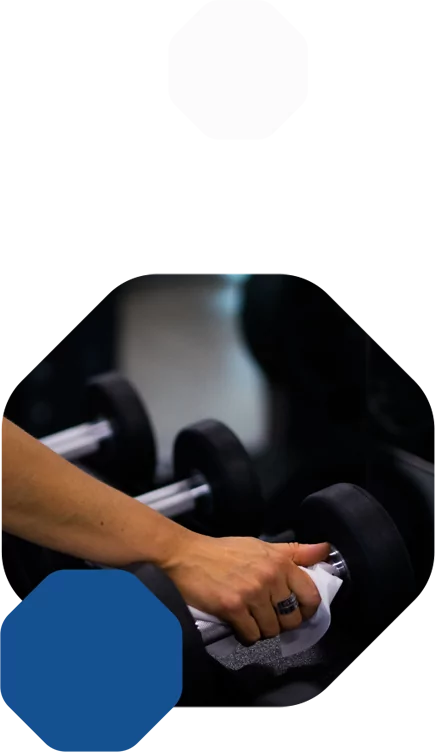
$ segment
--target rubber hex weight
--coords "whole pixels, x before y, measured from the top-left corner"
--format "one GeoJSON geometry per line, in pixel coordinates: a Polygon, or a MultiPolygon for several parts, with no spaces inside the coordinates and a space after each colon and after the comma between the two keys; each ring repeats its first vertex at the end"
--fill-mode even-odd
{"type": "Polygon", "coordinates": [[[201,516],[211,524],[216,532],[221,535],[259,535],[262,529],[264,504],[259,482],[247,452],[239,440],[230,429],[218,421],[212,420],[204,420],[186,428],[179,433],[174,444],[174,467],[177,478],[182,479],[201,474],[210,487],[211,493],[209,499],[201,501],[200,510],[201,516]]]}
{"type": "Polygon", "coordinates": [[[116,475],[122,475],[123,482],[132,487],[148,488],[152,486],[156,463],[156,448],[153,428],[149,417],[138,395],[128,380],[116,373],[108,373],[93,379],[88,383],[86,395],[86,412],[89,420],[108,419],[113,429],[113,437],[103,441],[101,452],[104,464],[110,470],[112,464],[116,475]]]}
{"type": "Polygon", "coordinates": [[[340,617],[356,635],[369,642],[382,632],[412,601],[416,595],[416,587],[413,569],[405,543],[387,512],[369,493],[359,487],[348,484],[338,484],[312,494],[301,504],[297,529],[297,540],[301,542],[328,542],[338,550],[346,562],[350,575],[350,584],[342,588],[337,597],[340,617]]]}

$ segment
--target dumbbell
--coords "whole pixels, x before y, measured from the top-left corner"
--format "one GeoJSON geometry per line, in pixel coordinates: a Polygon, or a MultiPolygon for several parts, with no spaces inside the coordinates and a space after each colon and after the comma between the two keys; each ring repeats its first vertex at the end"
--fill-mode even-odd
{"type": "MultiPolygon", "coordinates": [[[[322,652],[327,657],[329,682],[332,674],[339,673],[352,660],[411,603],[416,595],[413,569],[403,540],[388,515],[376,500],[359,487],[347,484],[337,484],[307,497],[301,505],[297,533],[286,533],[269,540],[273,542],[299,541],[304,542],[328,542],[333,546],[330,559],[331,570],[344,581],[331,605],[332,623],[325,637],[322,652]]],[[[188,705],[251,704],[253,698],[244,697],[246,682],[239,683],[238,677],[241,672],[227,669],[211,656],[207,648],[232,634],[229,626],[197,621],[175,585],[165,572],[149,564],[137,563],[126,568],[140,579],[175,616],[182,627],[183,637],[183,703],[188,705]]],[[[255,695],[262,690],[257,684],[259,676],[256,665],[255,679],[249,694],[255,695]]],[[[301,656],[300,665],[309,665],[309,657],[301,656]]],[[[273,647],[269,656],[273,663],[273,647]]],[[[255,647],[251,656],[255,660],[255,647]]]]}
{"type": "Polygon", "coordinates": [[[264,504],[259,482],[246,449],[232,431],[221,422],[209,419],[194,424],[184,429],[177,435],[173,450],[173,463],[177,483],[138,496],[136,499],[168,517],[174,517],[194,511],[197,518],[210,528],[214,534],[227,535],[258,535],[262,530],[264,504]]]}
{"type": "Polygon", "coordinates": [[[109,479],[114,476],[127,478],[132,487],[147,488],[152,486],[156,463],[156,448],[153,427],[140,398],[129,381],[117,373],[111,372],[92,379],[86,385],[84,407],[87,422],[42,438],[41,442],[57,453],[70,461],[81,461],[94,460],[106,471],[109,479]]]}
{"type": "MultiPolygon", "coordinates": [[[[403,539],[386,511],[373,497],[360,487],[347,484],[338,484],[308,496],[301,505],[297,522],[297,541],[303,543],[330,542],[331,552],[327,562],[331,565],[331,573],[343,580],[343,584],[332,604],[332,626],[337,625],[349,633],[363,645],[369,644],[412,602],[417,593],[413,568],[403,539]]],[[[195,624],[206,647],[233,634],[229,625],[197,620],[195,624]]],[[[271,538],[268,542],[285,542],[286,534],[271,538]]],[[[288,536],[289,542],[295,539],[291,532],[288,536]]]]}

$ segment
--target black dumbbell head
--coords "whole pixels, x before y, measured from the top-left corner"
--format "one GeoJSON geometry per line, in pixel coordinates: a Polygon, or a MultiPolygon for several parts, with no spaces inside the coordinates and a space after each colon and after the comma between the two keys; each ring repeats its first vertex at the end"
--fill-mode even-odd
{"type": "Polygon", "coordinates": [[[113,472],[118,484],[129,493],[139,493],[151,488],[155,472],[156,458],[156,448],[153,427],[140,398],[128,380],[116,373],[108,373],[93,379],[88,383],[86,393],[86,411],[88,420],[106,419],[110,421],[114,432],[113,438],[105,440],[101,449],[101,466],[108,472],[109,478],[113,472]]]}
{"type": "Polygon", "coordinates": [[[187,605],[175,585],[165,573],[151,564],[132,564],[126,568],[144,584],[178,620],[183,634],[183,681],[182,694],[178,706],[227,706],[251,704],[253,692],[241,678],[242,672],[228,670],[206,652],[203,640],[187,605]]]}
{"type": "Polygon", "coordinates": [[[223,424],[214,420],[204,420],[186,428],[178,434],[174,447],[174,467],[177,478],[184,479],[200,473],[211,488],[211,498],[198,501],[198,514],[219,535],[257,535],[261,532],[263,520],[264,504],[259,482],[247,452],[235,434],[223,424]]]}
{"type": "Polygon", "coordinates": [[[350,584],[342,587],[337,597],[337,611],[340,621],[344,620],[348,628],[363,641],[369,642],[382,632],[413,600],[417,593],[413,569],[405,543],[385,509],[369,494],[359,487],[348,484],[337,484],[311,495],[301,504],[297,528],[297,540],[301,542],[328,542],[336,548],[344,558],[350,573],[350,584]]]}

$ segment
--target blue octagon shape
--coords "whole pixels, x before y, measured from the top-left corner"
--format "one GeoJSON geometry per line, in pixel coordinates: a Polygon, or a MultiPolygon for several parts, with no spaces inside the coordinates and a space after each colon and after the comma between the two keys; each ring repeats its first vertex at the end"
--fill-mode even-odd
{"type": "Polygon", "coordinates": [[[81,752],[126,750],[137,744],[177,703],[182,690],[182,634],[178,619],[133,575],[121,570],[58,571],[45,579],[4,621],[1,632],[1,690],[5,702],[46,744],[57,750],[81,752]]]}

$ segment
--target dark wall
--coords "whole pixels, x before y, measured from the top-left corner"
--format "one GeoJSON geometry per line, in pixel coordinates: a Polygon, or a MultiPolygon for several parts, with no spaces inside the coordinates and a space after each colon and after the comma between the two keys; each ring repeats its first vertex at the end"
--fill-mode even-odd
{"type": "MultiPolygon", "coordinates": [[[[309,281],[286,275],[254,275],[245,283],[241,321],[245,341],[274,389],[278,389],[287,396],[288,423],[290,433],[298,432],[302,439],[305,428],[310,432],[309,440],[315,432],[324,431],[325,436],[331,436],[334,430],[350,428],[357,431],[368,433],[433,462],[434,450],[434,424],[430,405],[421,389],[351,318],[327,293],[309,281]]],[[[283,400],[278,405],[282,414],[283,400]]]]}

